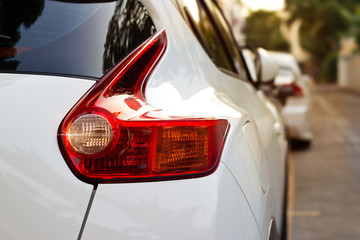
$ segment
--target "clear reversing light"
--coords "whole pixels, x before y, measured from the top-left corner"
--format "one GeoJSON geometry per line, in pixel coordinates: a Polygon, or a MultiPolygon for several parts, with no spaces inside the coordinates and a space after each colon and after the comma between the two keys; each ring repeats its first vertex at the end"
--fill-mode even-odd
{"type": "Polygon", "coordinates": [[[83,154],[95,154],[100,152],[109,146],[113,136],[113,132],[112,127],[108,120],[102,116],[94,114],[89,114],[78,117],[70,126],[67,135],[68,140],[72,148],[77,152],[83,154]]]}
{"type": "Polygon", "coordinates": [[[197,118],[186,116],[171,116],[147,104],[143,97],[146,80],[166,50],[166,35],[164,29],[146,41],[103,77],[74,107],[65,118],[60,126],[58,135],[59,145],[68,166],[79,179],[92,184],[167,180],[199,177],[208,175],[215,171],[219,163],[222,149],[229,126],[227,119],[203,118],[197,118]],[[158,117],[152,116],[154,112],[158,113],[158,117]]]}

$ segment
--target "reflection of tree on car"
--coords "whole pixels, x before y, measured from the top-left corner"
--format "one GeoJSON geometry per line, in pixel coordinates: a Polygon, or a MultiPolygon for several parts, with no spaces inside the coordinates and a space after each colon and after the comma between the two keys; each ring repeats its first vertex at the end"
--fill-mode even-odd
{"type": "Polygon", "coordinates": [[[72,73],[83,76],[96,74],[99,78],[118,62],[152,34],[154,30],[144,30],[147,25],[153,26],[148,16],[144,12],[142,8],[136,5],[137,1],[120,1],[117,5],[116,1],[71,0],[43,1],[41,7],[35,7],[29,3],[21,5],[18,0],[15,4],[0,8],[11,16],[16,16],[21,13],[26,16],[19,20],[14,17],[12,21],[5,16],[1,19],[0,26],[2,42],[8,47],[12,47],[10,52],[2,47],[0,55],[8,57],[6,66],[2,66],[2,70],[34,71],[43,72],[72,73]],[[42,17],[29,17],[27,12],[40,13],[42,17]],[[125,6],[132,8],[124,12],[124,16],[119,17],[125,6]],[[131,38],[129,36],[137,31],[138,35],[131,38]],[[13,21],[11,27],[6,23],[13,21]],[[9,66],[10,59],[14,66],[9,66]],[[114,37],[114,41],[110,41],[110,37],[114,37]]]}
{"type": "Polygon", "coordinates": [[[144,13],[143,6],[134,1],[118,1],[113,15],[109,23],[103,58],[104,63],[103,68],[103,72],[106,73],[125,56],[127,55],[144,41],[144,36],[147,37],[151,36],[155,30],[152,26],[153,24],[149,16],[144,13]],[[124,13],[126,8],[126,15],[124,13]]]}
{"type": "Polygon", "coordinates": [[[2,1],[1,0],[0,9],[1,16],[0,21],[0,46],[1,50],[0,59],[0,64],[1,68],[4,68],[14,70],[16,69],[19,63],[18,61],[10,61],[6,59],[16,55],[15,44],[20,40],[21,36],[19,29],[22,25],[26,28],[29,28],[38,18],[41,15],[44,8],[44,0],[6,0],[2,1]]]}

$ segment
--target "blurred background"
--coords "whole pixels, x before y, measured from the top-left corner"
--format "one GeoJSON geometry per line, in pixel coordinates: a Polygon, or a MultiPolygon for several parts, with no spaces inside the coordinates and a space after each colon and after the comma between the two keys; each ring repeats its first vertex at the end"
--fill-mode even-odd
{"type": "MultiPolygon", "coordinates": [[[[313,136],[307,145],[291,145],[292,149],[288,166],[288,239],[360,239],[360,98],[360,48],[360,0],[353,0],[218,0],[221,7],[233,30],[236,40],[241,48],[248,48],[254,51],[258,46],[271,51],[288,52],[294,56],[303,74],[308,77],[311,87],[311,115],[310,119],[313,136]]],[[[295,106],[292,112],[301,111],[299,106],[295,106]]]]}
{"type": "Polygon", "coordinates": [[[236,38],[239,44],[254,49],[258,47],[262,47],[268,50],[285,51],[292,53],[298,61],[305,72],[313,76],[316,82],[338,82],[344,76],[339,76],[342,70],[342,60],[345,58],[354,58],[355,62],[357,58],[358,45],[360,41],[360,2],[356,0],[273,0],[269,1],[251,0],[221,0],[220,2],[226,17],[231,24],[236,38]]]}

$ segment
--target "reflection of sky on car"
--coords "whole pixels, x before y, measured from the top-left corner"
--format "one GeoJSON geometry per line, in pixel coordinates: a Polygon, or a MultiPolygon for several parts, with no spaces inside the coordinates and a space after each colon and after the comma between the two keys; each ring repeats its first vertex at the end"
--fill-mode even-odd
{"type": "Polygon", "coordinates": [[[16,46],[24,46],[32,48],[36,48],[42,46],[63,36],[70,32],[77,27],[87,19],[93,15],[100,6],[99,4],[89,4],[85,5],[77,4],[65,4],[53,1],[45,1],[45,7],[50,9],[42,12],[44,13],[37,19],[36,23],[29,28],[25,28],[22,24],[20,30],[22,36],[16,46]]]}
{"type": "Polygon", "coordinates": [[[146,39],[156,31],[155,27],[148,14],[144,14],[144,7],[137,1],[125,1],[93,3],[89,1],[79,1],[75,3],[45,0],[30,1],[26,0],[19,0],[24,4],[16,4],[9,1],[7,5],[1,5],[1,10],[9,14],[2,16],[4,21],[0,22],[0,70],[30,72],[38,72],[56,74],[76,75],[100,78],[146,39]],[[143,26],[151,26],[149,29],[143,26]]]}

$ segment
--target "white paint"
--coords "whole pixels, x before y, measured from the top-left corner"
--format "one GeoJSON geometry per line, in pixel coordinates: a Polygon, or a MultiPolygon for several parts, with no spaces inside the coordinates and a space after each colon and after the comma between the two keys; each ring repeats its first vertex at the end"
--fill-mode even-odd
{"type": "Polygon", "coordinates": [[[1,114],[0,135],[0,239],[76,239],[78,235],[90,196],[93,187],[78,180],[70,170],[67,165],[59,150],[57,139],[57,134],[60,123],[71,108],[94,83],[94,81],[48,76],[5,74],[0,75],[0,110],[1,114]]]}
{"type": "Polygon", "coordinates": [[[276,124],[280,124],[268,106],[266,97],[260,97],[257,92],[249,83],[224,73],[215,66],[171,2],[167,0],[145,1],[147,9],[151,9],[150,14],[156,14],[158,23],[165,28],[168,41],[167,51],[148,79],[145,94],[146,101],[153,107],[166,110],[172,116],[190,116],[207,117],[227,119],[231,126],[224,147],[219,167],[211,176],[191,179],[145,183],[99,185],[84,233],[84,238],[89,239],[105,238],[110,239],[221,239],[235,239],[238,235],[245,239],[267,239],[268,231],[271,218],[275,218],[280,227],[283,195],[284,169],[286,146],[284,135],[280,135],[273,130],[276,124]],[[251,122],[251,140],[248,142],[242,128],[246,122],[251,122]],[[261,152],[252,154],[251,150],[261,152]]]}

